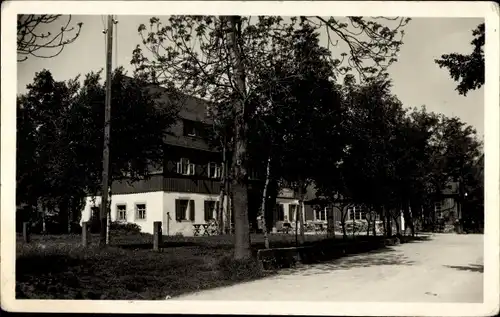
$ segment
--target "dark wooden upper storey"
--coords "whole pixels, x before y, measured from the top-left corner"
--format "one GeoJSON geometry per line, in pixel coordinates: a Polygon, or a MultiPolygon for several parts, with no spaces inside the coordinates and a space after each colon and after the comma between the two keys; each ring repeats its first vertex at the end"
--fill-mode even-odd
{"type": "MultiPolygon", "coordinates": [[[[112,190],[114,194],[124,194],[156,191],[179,192],[211,194],[218,194],[221,187],[221,177],[223,172],[222,159],[222,151],[208,143],[209,136],[213,129],[212,124],[213,122],[208,113],[208,102],[194,97],[175,94],[179,104],[178,121],[172,126],[168,128],[168,132],[165,136],[164,159],[163,166],[152,168],[150,177],[144,180],[131,183],[125,180],[114,182],[112,190]]],[[[169,98],[167,90],[161,87],[152,85],[147,88],[160,98],[169,98]]],[[[167,101],[166,105],[173,105],[167,101]]]]}

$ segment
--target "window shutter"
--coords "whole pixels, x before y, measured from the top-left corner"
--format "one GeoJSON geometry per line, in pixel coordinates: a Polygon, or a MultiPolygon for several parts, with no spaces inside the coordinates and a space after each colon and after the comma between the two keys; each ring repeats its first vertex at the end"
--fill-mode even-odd
{"type": "Polygon", "coordinates": [[[205,221],[209,221],[211,217],[211,206],[210,201],[204,201],[204,219],[205,221]]]}
{"type": "Polygon", "coordinates": [[[294,209],[294,205],[291,205],[291,203],[288,207],[288,219],[290,222],[293,221],[294,209]]]}
{"type": "Polygon", "coordinates": [[[176,221],[178,221],[182,220],[181,213],[181,201],[177,199],[175,201],[175,217],[176,221]]]}
{"type": "Polygon", "coordinates": [[[189,220],[193,221],[194,223],[195,219],[195,202],[194,200],[190,200],[189,203],[189,220]]]}

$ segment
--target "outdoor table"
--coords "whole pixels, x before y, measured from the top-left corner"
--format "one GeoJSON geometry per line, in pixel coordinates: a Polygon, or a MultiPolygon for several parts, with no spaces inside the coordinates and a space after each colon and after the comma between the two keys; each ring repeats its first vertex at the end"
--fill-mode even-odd
{"type": "Polygon", "coordinates": [[[315,230],[316,232],[320,232],[323,231],[323,224],[321,223],[316,223],[315,226],[315,230]]]}
{"type": "Polygon", "coordinates": [[[199,236],[200,234],[200,229],[201,225],[199,224],[193,224],[194,230],[194,236],[199,236]]]}

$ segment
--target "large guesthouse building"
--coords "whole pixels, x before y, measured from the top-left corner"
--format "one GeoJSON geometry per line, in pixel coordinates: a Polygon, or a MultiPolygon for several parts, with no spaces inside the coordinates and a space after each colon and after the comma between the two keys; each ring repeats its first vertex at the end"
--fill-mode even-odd
{"type": "MultiPolygon", "coordinates": [[[[162,165],[151,169],[149,177],[138,181],[116,180],[111,185],[111,222],[134,223],[140,226],[142,232],[153,233],[153,223],[160,221],[164,235],[176,235],[191,236],[200,234],[199,228],[221,217],[216,213],[227,206],[218,207],[223,186],[222,177],[225,169],[222,151],[208,143],[209,133],[212,129],[212,120],[208,114],[207,101],[185,95],[179,111],[178,121],[171,127],[164,139],[164,159],[162,165]]],[[[266,212],[266,225],[268,230],[279,231],[285,227],[295,227],[299,220],[297,212],[301,209],[304,221],[310,228],[315,226],[326,227],[328,214],[328,208],[315,203],[315,190],[308,190],[303,206],[299,209],[299,201],[295,192],[287,188],[278,190],[275,199],[266,202],[266,209],[272,212],[266,212]]],[[[260,179],[258,171],[250,170],[249,185],[249,221],[253,229],[259,230],[258,213],[261,205],[264,180],[260,179]]],[[[81,222],[91,222],[99,218],[101,196],[87,196],[82,214],[81,222]]],[[[349,208],[345,218],[347,222],[366,221],[366,213],[361,206],[349,208]]],[[[455,211],[454,192],[446,196],[440,204],[436,204],[437,213],[455,211]]],[[[332,212],[333,220],[336,224],[341,220],[341,214],[339,208],[333,208],[332,212]]],[[[169,98],[166,90],[155,85],[152,89],[159,91],[162,98],[169,98]]],[[[227,202],[227,195],[222,199],[227,202]]]]}
{"type": "MultiPolygon", "coordinates": [[[[175,235],[192,236],[198,234],[200,226],[206,225],[214,219],[220,219],[217,213],[221,190],[223,184],[221,180],[224,171],[223,152],[208,142],[208,134],[212,129],[212,119],[208,116],[207,101],[192,97],[185,97],[179,110],[179,119],[170,129],[164,140],[164,165],[152,169],[149,176],[142,180],[131,182],[126,180],[114,181],[111,187],[111,222],[134,223],[140,226],[142,232],[153,233],[153,222],[162,221],[163,235],[175,235]]],[[[249,220],[253,227],[257,228],[257,214],[262,197],[263,181],[258,178],[258,173],[251,172],[249,183],[249,220]]],[[[82,214],[81,222],[99,218],[101,196],[87,196],[82,214]]],[[[276,211],[285,210],[295,212],[298,203],[292,192],[284,190],[276,200],[276,211]]],[[[162,90],[161,96],[168,98],[166,90],[162,90]]],[[[154,86],[155,91],[163,88],[154,86]]]]}

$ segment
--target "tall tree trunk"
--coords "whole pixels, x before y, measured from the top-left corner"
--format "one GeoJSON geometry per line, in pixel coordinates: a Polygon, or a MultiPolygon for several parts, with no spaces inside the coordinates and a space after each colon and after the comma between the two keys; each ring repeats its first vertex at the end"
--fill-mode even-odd
{"type": "Polygon", "coordinates": [[[70,197],[68,204],[68,220],[67,233],[70,234],[72,233],[72,206],[72,200],[70,197]]]}
{"type": "Polygon", "coordinates": [[[379,215],[378,208],[376,206],[372,206],[372,212],[373,220],[372,233],[375,238],[376,235],[377,217],[379,215]]]}
{"type": "Polygon", "coordinates": [[[414,234],[414,223],[413,218],[410,212],[409,208],[410,206],[408,202],[404,202],[403,205],[403,216],[405,220],[405,225],[409,226],[411,231],[412,237],[414,234]]]}
{"type": "Polygon", "coordinates": [[[392,229],[391,218],[388,213],[386,206],[383,206],[383,210],[385,229],[385,234],[387,237],[391,237],[392,235],[392,229]]]}
{"type": "Polygon", "coordinates": [[[346,222],[347,210],[348,206],[340,206],[341,216],[341,226],[344,240],[347,239],[346,222]]]}
{"type": "Polygon", "coordinates": [[[217,218],[219,234],[222,234],[226,232],[226,228],[227,210],[224,206],[225,206],[225,197],[228,192],[228,174],[227,153],[226,155],[227,147],[227,141],[225,137],[222,145],[223,151],[223,158],[222,169],[223,167],[221,178],[221,186],[219,196],[219,202],[217,206],[217,218]]]}
{"type": "Polygon", "coordinates": [[[371,211],[365,214],[366,215],[365,218],[367,223],[366,234],[368,236],[370,235],[370,231],[372,222],[372,215],[371,211]]]}
{"type": "Polygon", "coordinates": [[[304,198],[305,194],[303,188],[304,187],[302,182],[299,182],[299,187],[298,192],[299,190],[298,196],[299,194],[299,208],[298,206],[299,211],[298,215],[299,215],[300,235],[300,244],[303,244],[305,240],[305,236],[304,215],[304,204],[303,206],[304,198]]]}
{"type": "Polygon", "coordinates": [[[251,257],[250,235],[248,215],[248,206],[247,161],[248,157],[247,150],[248,120],[248,112],[246,100],[246,85],[245,70],[242,58],[239,44],[241,37],[241,16],[228,16],[228,36],[227,40],[228,49],[233,65],[233,81],[236,87],[236,93],[237,97],[234,101],[235,125],[235,138],[232,165],[233,175],[231,185],[231,189],[233,196],[233,202],[235,226],[235,248],[234,259],[243,259],[251,257]]]}
{"type": "Polygon", "coordinates": [[[107,221],[106,240],[106,245],[109,245],[110,241],[110,237],[111,213],[112,195],[111,188],[111,184],[109,188],[108,200],[108,204],[106,209],[107,211],[107,221]]]}
{"type": "Polygon", "coordinates": [[[266,206],[267,193],[270,179],[270,170],[271,156],[269,156],[267,161],[266,174],[266,178],[263,190],[262,197],[261,206],[260,211],[261,209],[260,215],[262,220],[262,224],[264,237],[265,249],[269,248],[269,243],[268,234],[266,226],[265,216],[266,206]]]}
{"type": "Polygon", "coordinates": [[[400,226],[400,222],[399,224],[401,214],[399,210],[399,213],[397,209],[392,212],[391,211],[392,219],[393,219],[396,226],[396,235],[402,234],[401,233],[400,226]]]}
{"type": "Polygon", "coordinates": [[[233,234],[233,205],[232,207],[233,197],[231,188],[231,184],[228,184],[228,190],[226,196],[226,222],[226,226],[227,234],[233,234]]]}
{"type": "Polygon", "coordinates": [[[330,238],[335,238],[335,234],[334,217],[334,213],[333,208],[334,208],[332,204],[330,204],[327,208],[327,237],[330,238]]]}
{"type": "Polygon", "coordinates": [[[353,224],[352,234],[353,240],[355,237],[355,227],[356,229],[355,216],[356,212],[355,207],[353,207],[353,211],[352,226],[353,224]]]}
{"type": "MultiPolygon", "coordinates": [[[[42,234],[46,234],[46,204],[42,202],[41,205],[42,224],[42,234]]],[[[37,211],[39,207],[38,202],[37,201],[37,211]]]]}

